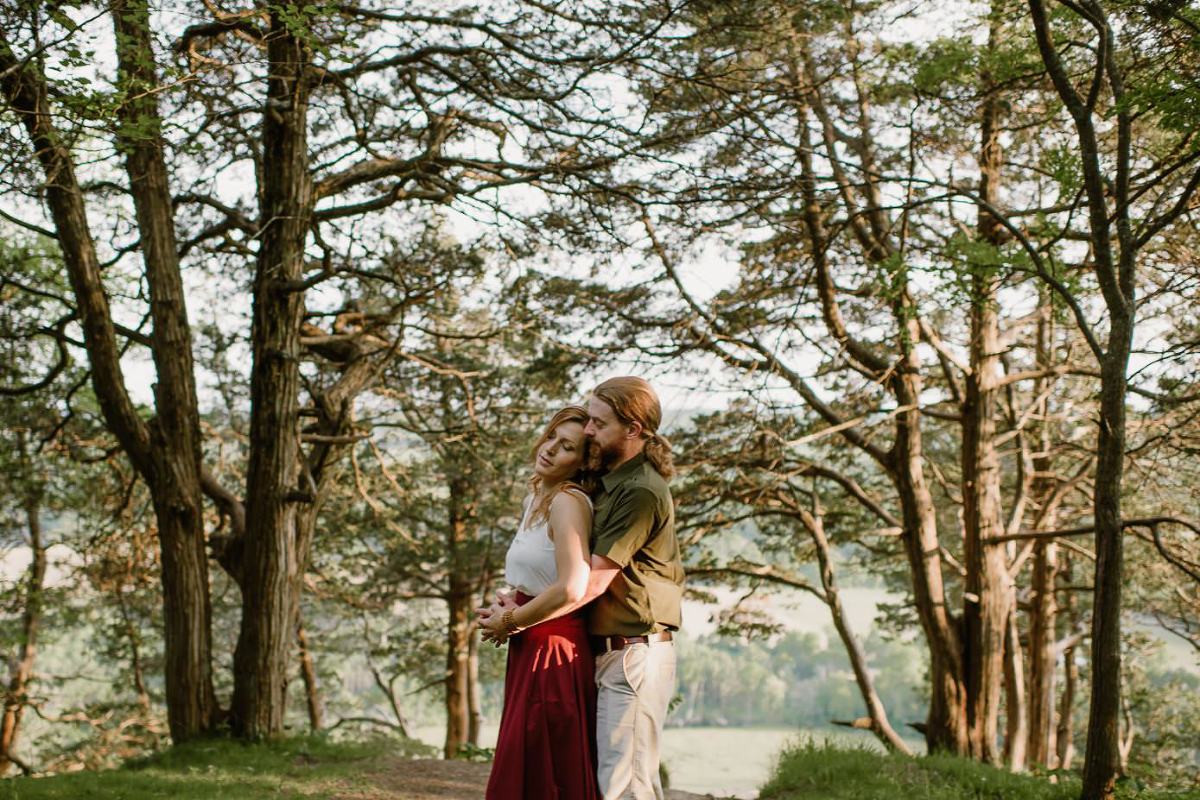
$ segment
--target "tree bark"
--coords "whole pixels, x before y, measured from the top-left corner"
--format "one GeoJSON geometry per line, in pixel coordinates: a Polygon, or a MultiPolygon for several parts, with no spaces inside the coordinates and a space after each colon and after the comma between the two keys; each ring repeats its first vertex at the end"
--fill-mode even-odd
{"type": "MultiPolygon", "coordinates": [[[[1056,753],[1058,768],[1066,770],[1071,768],[1075,754],[1074,739],[1074,716],[1073,712],[1079,673],[1074,644],[1070,644],[1063,650],[1064,674],[1064,685],[1058,708],[1058,719],[1056,731],[1056,753]]],[[[1077,602],[1074,593],[1067,593],[1066,618],[1071,627],[1078,623],[1077,602]]],[[[1070,554],[1064,554],[1062,575],[1069,586],[1073,575],[1070,554]]]]}
{"type": "Polygon", "coordinates": [[[481,692],[479,681],[479,637],[472,635],[468,635],[468,725],[467,740],[472,746],[479,747],[482,723],[481,692]]]}
{"type": "MultiPolygon", "coordinates": [[[[962,755],[970,754],[970,727],[967,708],[968,698],[959,628],[948,609],[941,562],[935,506],[924,473],[919,404],[921,389],[918,358],[913,345],[919,335],[915,320],[910,320],[907,332],[909,337],[902,362],[891,382],[898,405],[912,410],[897,415],[896,436],[893,448],[894,470],[891,475],[898,492],[904,525],[902,538],[912,577],[915,603],[930,652],[930,707],[926,723],[925,737],[928,751],[946,751],[962,755]]],[[[896,317],[903,319],[906,312],[901,308],[896,317]]]]}
{"type": "Polygon", "coordinates": [[[211,611],[200,483],[201,439],[189,324],[177,252],[172,202],[165,161],[157,97],[158,79],[147,5],[144,0],[116,0],[110,8],[115,27],[120,80],[127,97],[119,109],[118,143],[126,154],[126,170],[134,203],[150,298],[150,312],[153,323],[152,352],[156,370],[155,397],[156,416],[151,423],[153,474],[148,477],[157,517],[161,555],[167,707],[173,741],[178,742],[212,728],[218,714],[211,672],[211,611]]]}
{"type": "Polygon", "coordinates": [[[1030,632],[1029,730],[1030,734],[1029,760],[1031,764],[1053,768],[1057,766],[1056,746],[1055,703],[1057,677],[1056,660],[1057,602],[1055,592],[1057,569],[1057,545],[1052,542],[1035,542],[1034,553],[1030,632]]]}
{"type": "Polygon", "coordinates": [[[301,621],[297,625],[297,639],[301,674],[305,692],[306,706],[311,731],[316,732],[323,730],[323,711],[320,700],[319,690],[316,672],[305,628],[301,621]]]}
{"type": "MultiPolygon", "coordinates": [[[[962,477],[965,583],[963,621],[964,629],[964,661],[971,756],[989,763],[998,763],[997,730],[1004,677],[1004,650],[1012,589],[1004,548],[991,540],[1003,533],[999,460],[995,448],[995,422],[1000,373],[1000,336],[996,297],[1000,276],[991,262],[969,264],[971,276],[969,361],[962,411],[962,477]]],[[[987,71],[981,76],[984,98],[981,110],[980,195],[991,207],[998,207],[1001,158],[999,139],[1000,98],[987,71]]],[[[999,247],[1001,227],[992,215],[980,208],[976,232],[980,242],[999,247]]],[[[999,24],[998,17],[992,14],[988,47],[994,50],[999,24]]]]}
{"type": "Polygon", "coordinates": [[[1099,446],[1094,490],[1095,546],[1094,596],[1091,628],[1092,642],[1091,700],[1084,763],[1084,785],[1082,797],[1088,800],[1113,797],[1116,779],[1121,775],[1120,737],[1121,689],[1121,607],[1123,544],[1121,517],[1121,492],[1125,446],[1125,392],[1132,320],[1124,315],[1112,314],[1108,352],[1102,366],[1099,446]]]}
{"type": "Polygon", "coordinates": [[[1020,638],[1017,610],[1014,603],[1010,608],[1005,645],[1005,696],[1006,731],[1003,758],[1013,772],[1024,771],[1026,767],[1028,744],[1028,697],[1025,679],[1025,667],[1020,638]]]}
{"type": "Polygon", "coordinates": [[[454,758],[469,738],[470,721],[469,704],[470,619],[472,590],[468,583],[457,576],[451,576],[448,596],[447,657],[445,688],[445,703],[447,726],[444,748],[444,758],[454,758]]]}
{"type": "Polygon", "coordinates": [[[310,90],[308,75],[309,47],[278,8],[271,13],[267,50],[270,71],[263,123],[263,179],[260,191],[260,240],[253,291],[250,452],[247,474],[246,527],[242,568],[242,621],[234,657],[234,688],[230,717],[234,733],[253,740],[279,733],[283,728],[289,656],[298,618],[300,584],[305,558],[297,527],[299,503],[316,503],[316,488],[303,466],[299,435],[299,398],[300,328],[304,310],[302,293],[293,288],[301,280],[314,197],[307,152],[307,113],[310,90]]]}
{"type": "MultiPolygon", "coordinates": [[[[1057,611],[1058,547],[1054,540],[1034,542],[1030,606],[1029,651],[1029,764],[1055,768],[1058,763],[1055,726],[1057,611]]],[[[1051,476],[1051,439],[1048,421],[1048,403],[1044,396],[1045,380],[1040,378],[1034,385],[1034,395],[1040,398],[1038,411],[1039,441],[1038,453],[1032,459],[1035,475],[1031,491],[1039,510],[1036,527],[1040,529],[1056,529],[1058,520],[1055,482],[1051,476]]],[[[1053,336],[1053,308],[1048,288],[1040,291],[1042,311],[1038,322],[1036,360],[1038,370],[1050,367],[1053,336]]]]}

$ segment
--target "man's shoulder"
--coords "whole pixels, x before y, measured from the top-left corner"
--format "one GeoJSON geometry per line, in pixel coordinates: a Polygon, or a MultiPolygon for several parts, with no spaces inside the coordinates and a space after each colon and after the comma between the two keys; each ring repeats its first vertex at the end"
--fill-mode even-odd
{"type": "Polygon", "coordinates": [[[647,462],[620,484],[617,493],[635,497],[640,496],[648,499],[652,498],[659,501],[671,502],[671,495],[670,488],[666,480],[647,462]]]}

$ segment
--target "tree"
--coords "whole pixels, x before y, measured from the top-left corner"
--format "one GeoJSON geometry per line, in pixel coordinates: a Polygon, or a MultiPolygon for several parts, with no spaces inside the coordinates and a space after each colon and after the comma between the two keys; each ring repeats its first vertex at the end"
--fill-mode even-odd
{"type": "MultiPolygon", "coordinates": [[[[392,383],[407,388],[388,395],[399,411],[396,424],[414,436],[430,457],[407,458],[400,476],[392,484],[389,519],[410,535],[394,539],[381,581],[444,602],[446,609],[445,701],[447,724],[444,757],[454,757],[464,743],[478,744],[478,672],[473,609],[486,601],[502,572],[503,557],[512,529],[501,521],[512,521],[527,488],[523,484],[529,470],[526,449],[552,411],[552,398],[570,397],[572,385],[567,373],[541,372],[538,364],[568,365],[552,354],[555,348],[530,327],[513,327],[499,307],[473,308],[468,298],[446,293],[430,319],[428,347],[414,354],[434,368],[432,374],[418,365],[401,365],[392,375],[392,383]]],[[[375,468],[382,474],[399,471],[380,460],[375,468]]]]}
{"type": "MultiPolygon", "coordinates": [[[[180,741],[212,729],[217,711],[211,676],[208,584],[199,476],[200,440],[187,317],[177,262],[160,142],[154,136],[160,124],[156,94],[146,89],[155,85],[153,52],[138,48],[149,40],[147,7],[137,4],[112,6],[121,76],[131,99],[120,107],[119,146],[127,151],[126,165],[141,225],[145,226],[143,245],[147,283],[151,287],[150,314],[156,328],[151,349],[158,373],[156,416],[147,422],[129,397],[120,365],[120,350],[88,218],[83,190],[76,176],[71,144],[57,125],[41,57],[18,55],[7,33],[0,40],[0,60],[5,98],[25,128],[47,182],[45,197],[72,286],[75,309],[84,332],[94,389],[107,423],[150,488],[159,512],[167,643],[167,695],[173,736],[180,741]]],[[[38,23],[18,10],[12,31],[38,23]]]]}
{"type": "Polygon", "coordinates": [[[24,207],[5,217],[57,239],[72,280],[72,300],[106,422],[155,497],[161,535],[170,719],[175,740],[211,732],[220,719],[213,689],[202,492],[222,511],[232,534],[217,556],[243,590],[243,607],[229,720],[236,733],[252,739],[281,731],[288,658],[295,633],[299,591],[321,493],[347,442],[351,406],[399,348],[399,326],[386,315],[355,335],[326,331],[307,344],[301,330],[308,304],[328,312],[345,311],[330,296],[376,278],[366,264],[394,218],[377,213],[408,205],[455,203],[467,210],[510,214],[498,191],[518,184],[570,191],[586,189],[588,173],[612,163],[614,136],[623,128],[588,84],[592,74],[639,46],[624,39],[652,15],[643,7],[596,10],[554,7],[424,14],[350,5],[327,9],[292,4],[230,13],[210,7],[166,49],[146,3],[132,0],[112,6],[119,91],[110,97],[71,74],[89,61],[90,30],[64,10],[24,4],[5,10],[0,62],[7,113],[21,122],[39,169],[14,172],[17,187],[35,196],[42,185],[52,231],[27,220],[24,207]],[[203,465],[191,324],[185,302],[183,267],[219,265],[251,299],[249,330],[250,439],[243,492],[218,481],[203,465]],[[127,276],[149,287],[150,336],[117,324],[111,302],[116,269],[102,269],[97,243],[118,238],[126,196],[133,202],[137,240],[114,246],[113,265],[141,249],[143,268],[127,276]],[[122,338],[148,348],[158,377],[152,415],[136,407],[121,367],[122,338]],[[307,395],[301,362],[328,345],[352,345],[338,379],[307,395]],[[78,179],[78,151],[88,136],[105,142],[123,160],[123,175],[90,166],[96,181],[78,179]],[[97,214],[96,197],[116,196],[112,214],[97,214]],[[51,80],[49,67],[64,67],[70,82],[51,80]],[[114,112],[120,123],[110,138],[103,122],[114,112]],[[251,263],[254,280],[249,288],[237,277],[251,263]],[[313,428],[302,433],[300,419],[311,415],[313,428]]]}
{"type": "MultiPolygon", "coordinates": [[[[941,341],[925,319],[916,287],[923,269],[910,251],[928,252],[911,217],[927,203],[912,150],[918,135],[910,115],[908,152],[878,138],[883,125],[896,121],[908,96],[873,66],[865,38],[880,21],[870,10],[831,5],[796,15],[772,4],[753,4],[757,12],[702,6],[688,22],[695,34],[669,49],[670,66],[645,90],[653,117],[682,134],[654,151],[666,167],[625,195],[646,229],[647,250],[661,263],[664,284],[677,306],[631,323],[667,332],[679,349],[702,349],[740,374],[771,376],[812,409],[845,444],[860,451],[892,484],[897,513],[876,504],[880,525],[899,527],[911,578],[913,601],[931,653],[932,702],[925,730],[930,747],[992,758],[997,690],[1002,678],[995,641],[1002,638],[1011,600],[995,547],[965,561],[973,604],[987,610],[988,632],[977,626],[972,646],[951,610],[939,516],[926,463],[923,420],[953,412],[926,411],[928,341],[941,341]],[[717,227],[730,232],[755,228],[757,241],[744,246],[740,281],[701,304],[685,285],[678,260],[695,229],[717,227]],[[803,347],[812,346],[835,390],[832,400],[808,375],[803,347]],[[750,27],[725,25],[731,14],[760,20],[750,27]],[[890,442],[865,428],[888,425],[890,442]],[[907,197],[899,211],[890,207],[884,197],[907,197]],[[804,330],[810,322],[825,328],[819,339],[804,330]],[[882,405],[885,416],[868,422],[882,405]]],[[[997,470],[989,466],[986,481],[968,481],[983,497],[994,498],[997,470]]],[[[622,298],[607,306],[623,318],[637,316],[622,298]]],[[[986,447],[976,456],[965,450],[964,463],[986,462],[986,447]]],[[[936,351],[943,368],[955,360],[943,346],[936,351]]],[[[927,239],[941,239],[937,223],[928,223],[927,239]]],[[[972,418],[990,425],[990,406],[972,418]]]]}
{"type": "Polygon", "coordinates": [[[5,556],[28,556],[28,566],[13,587],[4,586],[6,624],[3,644],[9,669],[0,732],[0,774],[17,765],[26,774],[75,764],[92,766],[109,762],[114,751],[127,755],[130,741],[153,747],[164,732],[159,715],[151,709],[140,642],[146,638],[161,641],[159,618],[152,611],[162,600],[152,573],[157,570],[153,527],[139,526],[132,518],[147,516],[148,497],[135,476],[122,473],[113,442],[106,434],[84,369],[76,365],[59,336],[66,326],[64,293],[68,291],[60,259],[53,245],[16,238],[0,247],[0,294],[5,300],[0,322],[0,469],[4,476],[0,510],[5,556]],[[135,706],[95,699],[80,708],[58,697],[64,678],[57,663],[40,664],[40,650],[68,636],[94,635],[96,661],[128,666],[117,674],[111,696],[122,698],[129,686],[138,693],[135,706]],[[83,723],[95,731],[94,740],[81,741],[67,753],[56,752],[46,726],[62,730],[83,723]],[[24,733],[30,715],[36,727],[30,736],[24,733]],[[28,292],[29,285],[41,286],[42,292],[28,292]]]}
{"type": "Polygon", "coordinates": [[[15,552],[28,551],[28,565],[14,587],[5,587],[5,609],[14,609],[12,621],[6,620],[3,646],[9,671],[5,679],[3,715],[0,719],[0,776],[15,766],[28,775],[34,768],[17,754],[25,713],[34,702],[37,656],[56,591],[47,585],[48,551],[55,536],[46,530],[47,519],[69,507],[73,474],[65,451],[76,430],[52,395],[87,380],[71,364],[64,347],[53,338],[63,325],[62,321],[46,324],[56,305],[55,297],[35,297],[21,291],[21,278],[34,275],[55,283],[56,259],[36,242],[29,244],[0,242],[0,348],[0,483],[0,524],[6,549],[16,542],[15,552]],[[60,469],[68,475],[55,475],[60,469]]]}
{"type": "MultiPolygon", "coordinates": [[[[857,483],[841,481],[837,471],[794,454],[783,443],[801,430],[794,421],[779,419],[757,420],[748,409],[736,408],[727,413],[695,420],[695,432],[682,438],[686,444],[679,461],[688,481],[679,491],[681,527],[685,540],[694,546],[704,536],[735,523],[757,522],[768,535],[779,529],[785,544],[769,547],[783,555],[797,549],[796,560],[817,559],[819,587],[788,570],[786,562],[755,563],[738,560],[712,563],[713,559],[701,559],[688,569],[693,579],[740,578],[757,583],[778,584],[808,592],[828,606],[835,630],[844,646],[867,716],[844,724],[869,729],[888,749],[911,755],[911,750],[892,727],[879,695],[861,643],[851,625],[840,596],[833,547],[826,529],[827,492],[819,484],[832,484],[838,491],[868,504],[873,503],[857,483]]],[[[840,507],[834,518],[847,516],[840,507]]]]}
{"type": "MultiPolygon", "coordinates": [[[[1103,297],[1108,326],[1104,347],[1085,319],[1079,321],[1101,371],[1100,411],[1094,509],[1096,548],[1092,626],[1092,680],[1083,792],[1083,798],[1112,798],[1121,768],[1119,725],[1121,710],[1121,625],[1123,562],[1122,482],[1126,443],[1126,404],[1129,364],[1136,322],[1138,265],[1144,251],[1163,230],[1191,213],[1191,200],[1200,184],[1200,171],[1192,164],[1200,154],[1188,135],[1174,130],[1175,146],[1141,148],[1135,139],[1143,116],[1160,123],[1159,131],[1171,135],[1172,104],[1155,97],[1153,87],[1138,83],[1140,70],[1162,70],[1161,55],[1129,48],[1118,37],[1113,20],[1124,11],[1098,2],[1068,8],[1070,25],[1088,31],[1091,45],[1085,53],[1063,54],[1046,4],[1041,0],[1029,0],[1030,16],[1047,74],[1072,121],[1091,238],[1090,260],[1103,297]],[[1115,137],[1106,134],[1106,118],[1115,118],[1115,137]],[[1149,209],[1140,225],[1133,222],[1138,207],[1149,209]]],[[[1186,16],[1169,11],[1167,24],[1191,22],[1186,16]]]]}

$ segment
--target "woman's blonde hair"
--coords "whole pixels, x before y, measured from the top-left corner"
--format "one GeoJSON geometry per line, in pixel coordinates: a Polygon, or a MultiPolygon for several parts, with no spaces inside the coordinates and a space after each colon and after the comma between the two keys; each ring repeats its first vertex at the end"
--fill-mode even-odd
{"type": "Polygon", "coordinates": [[[675,475],[670,442],[657,432],[662,418],[661,406],[657,395],[649,383],[640,377],[627,376],[611,378],[603,382],[593,390],[593,396],[603,401],[612,408],[616,417],[626,426],[636,422],[642,427],[645,444],[644,451],[647,459],[665,480],[675,475]]]}
{"type": "MultiPolygon", "coordinates": [[[[572,489],[582,492],[590,497],[594,495],[598,485],[598,452],[591,440],[585,437],[582,444],[582,461],[580,469],[574,474],[556,485],[540,499],[535,507],[531,509],[529,517],[530,522],[548,518],[550,506],[554,497],[561,491],[572,489]]],[[[551,418],[530,450],[531,460],[536,460],[539,450],[557,428],[565,423],[574,422],[586,427],[589,417],[587,410],[581,406],[569,405],[556,412],[551,418]]],[[[529,481],[530,490],[535,497],[543,487],[542,478],[535,473],[529,481]]]]}

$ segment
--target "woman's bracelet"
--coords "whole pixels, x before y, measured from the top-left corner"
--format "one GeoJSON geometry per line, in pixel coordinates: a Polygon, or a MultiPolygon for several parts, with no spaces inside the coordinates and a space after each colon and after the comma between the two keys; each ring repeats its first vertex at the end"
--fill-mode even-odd
{"type": "Polygon", "coordinates": [[[520,629],[515,621],[514,609],[507,609],[502,616],[502,622],[507,632],[511,635],[518,633],[520,629]]]}

